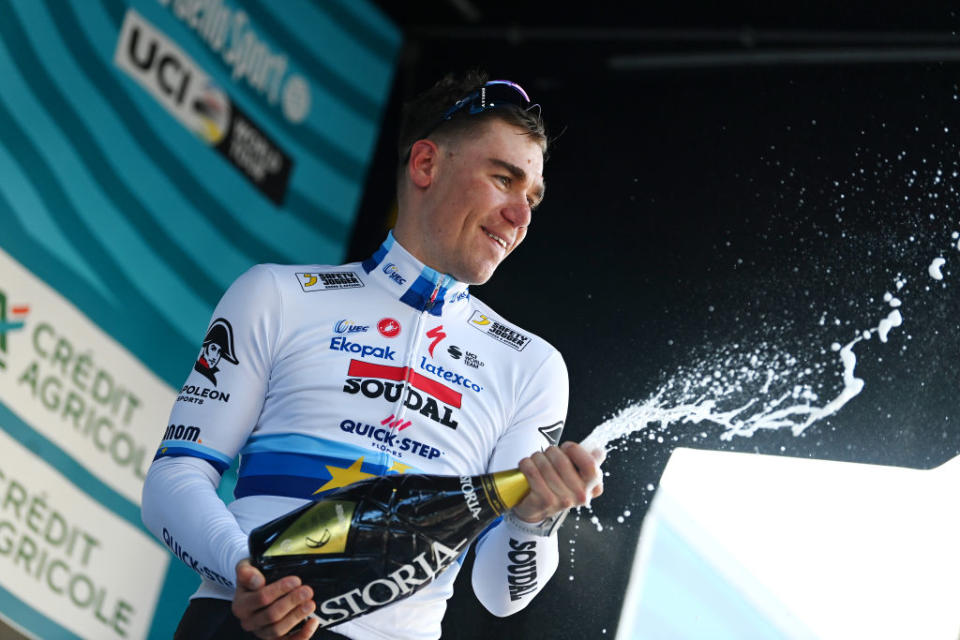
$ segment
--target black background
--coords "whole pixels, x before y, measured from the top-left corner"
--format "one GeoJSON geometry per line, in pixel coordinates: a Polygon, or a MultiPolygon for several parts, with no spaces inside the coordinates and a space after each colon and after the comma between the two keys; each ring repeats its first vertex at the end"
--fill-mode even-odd
{"type": "MultiPolygon", "coordinates": [[[[674,384],[720,370],[726,379],[746,379],[733,371],[759,354],[761,367],[775,366],[782,389],[806,382],[818,391],[818,407],[838,393],[842,368],[831,343],[845,344],[891,312],[883,294],[896,294],[904,320],[883,344],[874,336],[854,347],[865,389],[838,413],[814,424],[798,437],[785,428],[721,441],[722,428],[712,423],[650,425],[608,455],[605,495],[588,511],[570,517],[560,533],[561,565],[550,584],[527,609],[502,621],[484,612],[471,593],[467,560],[444,622],[444,638],[613,638],[643,514],[672,448],[688,446],[931,468],[960,453],[960,337],[960,252],[957,248],[960,111],[957,15],[945,4],[879,6],[875,3],[709,6],[693,4],[620,8],[472,2],[479,15],[469,16],[449,2],[382,3],[381,8],[405,31],[406,43],[349,259],[367,257],[383,239],[393,204],[394,142],[399,104],[446,72],[477,65],[524,85],[542,109],[555,140],[545,171],[549,191],[524,244],[475,294],[512,321],[546,338],[563,353],[570,372],[571,395],[565,439],[580,440],[607,417],[674,384]],[[935,257],[946,258],[941,282],[926,270],[935,257]],[[643,66],[617,66],[626,56],[643,66]],[[602,533],[588,520],[594,514],[603,526],[602,533]]],[[[759,394],[758,384],[721,399],[735,407],[759,394]]],[[[679,402],[668,390],[661,402],[668,407],[679,402]]]]}

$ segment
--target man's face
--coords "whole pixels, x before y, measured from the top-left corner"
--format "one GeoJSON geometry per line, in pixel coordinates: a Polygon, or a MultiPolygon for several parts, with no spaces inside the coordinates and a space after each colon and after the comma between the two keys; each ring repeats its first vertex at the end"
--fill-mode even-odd
{"type": "Polygon", "coordinates": [[[210,369],[216,367],[221,357],[221,348],[216,342],[209,342],[204,349],[204,357],[210,369]]]}
{"type": "Polygon", "coordinates": [[[538,142],[522,130],[498,119],[493,119],[449,145],[441,144],[436,174],[428,189],[425,201],[429,205],[414,213],[419,231],[412,253],[432,267],[469,284],[481,284],[489,279],[500,262],[524,240],[531,218],[531,210],[544,197],[543,154],[538,142]]]}

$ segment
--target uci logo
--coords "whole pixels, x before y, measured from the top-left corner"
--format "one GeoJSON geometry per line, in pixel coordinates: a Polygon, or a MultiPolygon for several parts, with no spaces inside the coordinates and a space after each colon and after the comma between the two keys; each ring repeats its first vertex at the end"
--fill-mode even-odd
{"type": "Polygon", "coordinates": [[[131,9],[126,14],[114,55],[114,62],[160,102],[181,123],[210,144],[217,144],[226,135],[232,112],[231,102],[223,91],[216,87],[210,78],[176,43],[131,9]]]}

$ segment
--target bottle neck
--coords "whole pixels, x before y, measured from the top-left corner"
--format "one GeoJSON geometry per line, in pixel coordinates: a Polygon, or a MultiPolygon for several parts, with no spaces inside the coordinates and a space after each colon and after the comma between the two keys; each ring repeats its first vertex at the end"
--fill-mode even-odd
{"type": "Polygon", "coordinates": [[[520,502],[529,491],[529,485],[520,469],[514,469],[481,476],[481,483],[484,488],[488,501],[494,510],[500,515],[520,502]]]}

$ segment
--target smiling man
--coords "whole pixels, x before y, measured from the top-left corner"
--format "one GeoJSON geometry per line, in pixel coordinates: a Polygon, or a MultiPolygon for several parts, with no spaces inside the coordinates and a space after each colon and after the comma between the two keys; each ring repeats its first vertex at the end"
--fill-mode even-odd
{"type": "MultiPolygon", "coordinates": [[[[365,262],[334,266],[258,265],[239,278],[219,301],[212,326],[232,326],[231,367],[219,373],[218,393],[230,401],[175,404],[169,424],[194,425],[195,439],[164,439],[144,484],[143,515],[146,525],[204,579],[178,629],[177,638],[378,638],[422,640],[441,637],[441,621],[459,564],[410,597],[320,632],[311,591],[295,575],[270,583],[247,561],[248,531],[332,490],[375,475],[415,472],[442,475],[474,475],[519,467],[532,487],[528,495],[478,540],[471,584],[478,598],[494,615],[508,615],[527,605],[555,571],[558,561],[556,530],[565,512],[602,492],[597,456],[570,442],[556,447],[567,409],[567,374],[561,355],[544,340],[506,320],[470,294],[469,285],[487,282],[501,262],[524,240],[533,212],[544,196],[543,162],[548,140],[539,111],[519,85],[474,75],[446,78],[407,105],[399,143],[398,222],[381,247],[365,262]],[[241,460],[235,500],[228,507],[215,494],[221,474],[239,453],[241,460]]],[[[186,383],[204,387],[203,371],[194,371],[186,383]]]]}

